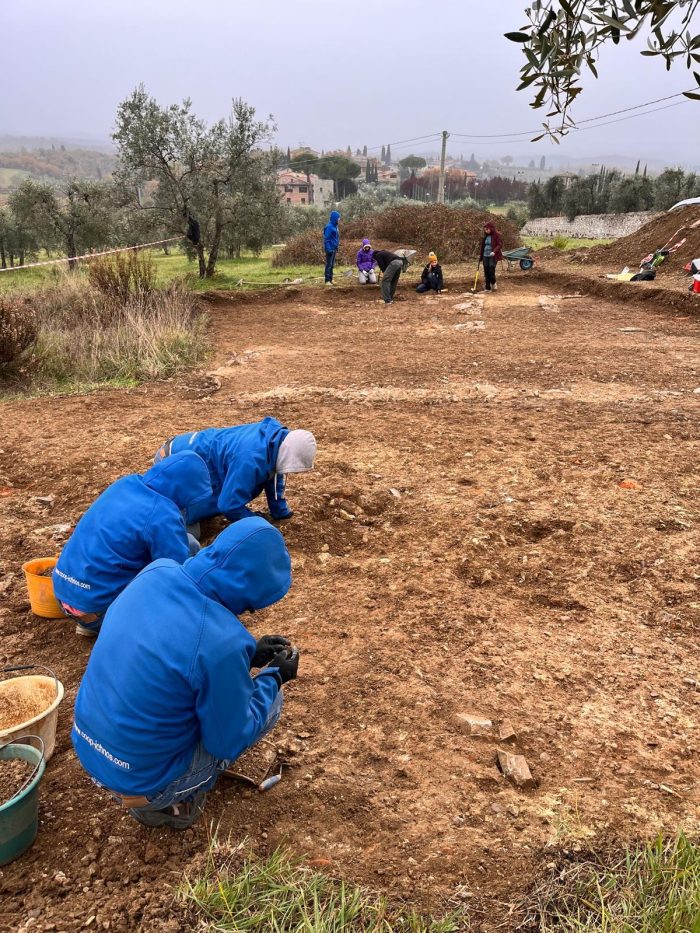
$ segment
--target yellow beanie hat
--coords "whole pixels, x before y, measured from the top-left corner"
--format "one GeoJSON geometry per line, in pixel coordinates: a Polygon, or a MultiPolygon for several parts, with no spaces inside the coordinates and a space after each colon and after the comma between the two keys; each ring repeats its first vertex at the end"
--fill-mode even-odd
{"type": "Polygon", "coordinates": [[[429,261],[432,262],[436,262],[436,264],[438,260],[437,257],[435,253],[431,251],[428,256],[429,261]]]}

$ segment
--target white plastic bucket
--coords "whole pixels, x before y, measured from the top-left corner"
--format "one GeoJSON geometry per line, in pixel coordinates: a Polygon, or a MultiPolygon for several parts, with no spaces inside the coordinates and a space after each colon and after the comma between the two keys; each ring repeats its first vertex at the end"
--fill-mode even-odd
{"type": "MultiPolygon", "coordinates": [[[[18,722],[12,722],[0,731],[0,746],[13,741],[24,735],[31,734],[42,739],[45,749],[44,760],[48,762],[55,749],[58,708],[64,697],[64,686],[51,671],[50,676],[42,674],[34,674],[15,677],[0,681],[0,708],[11,717],[11,710],[13,703],[17,704],[18,722]],[[38,709],[31,717],[20,720],[22,713],[23,700],[27,701],[25,708],[38,709]]],[[[40,665],[31,665],[21,668],[5,668],[5,674],[14,670],[30,670],[40,665]]]]}

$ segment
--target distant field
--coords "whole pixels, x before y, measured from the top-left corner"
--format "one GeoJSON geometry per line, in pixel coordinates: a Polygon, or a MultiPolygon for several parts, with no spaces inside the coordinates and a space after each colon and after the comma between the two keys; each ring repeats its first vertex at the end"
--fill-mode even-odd
{"type": "Polygon", "coordinates": [[[30,173],[26,171],[18,169],[0,167],[0,193],[4,189],[8,189],[20,183],[25,178],[30,177],[30,173]]]}

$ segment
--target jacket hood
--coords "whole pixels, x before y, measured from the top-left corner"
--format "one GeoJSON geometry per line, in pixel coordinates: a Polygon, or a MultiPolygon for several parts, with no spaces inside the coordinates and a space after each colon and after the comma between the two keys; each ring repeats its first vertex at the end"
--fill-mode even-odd
{"type": "Polygon", "coordinates": [[[234,614],[265,608],[282,599],[292,586],[291,561],[282,534],[262,517],[250,517],[239,520],[222,531],[212,544],[184,563],[183,570],[206,596],[219,602],[234,614]]]}
{"type": "Polygon", "coordinates": [[[205,462],[200,456],[192,451],[183,451],[171,455],[155,465],[142,475],[143,482],[149,488],[171,500],[181,509],[190,508],[195,502],[212,496],[212,489],[209,471],[205,462]]]}
{"type": "Polygon", "coordinates": [[[305,472],[312,469],[317,449],[317,443],[313,434],[306,430],[292,430],[286,436],[280,445],[275,468],[275,472],[283,474],[305,472]]]}
{"type": "Polygon", "coordinates": [[[341,216],[339,212],[334,209],[330,214],[329,223],[336,227],[341,216]]]}
{"type": "Polygon", "coordinates": [[[362,241],[362,246],[371,246],[371,242],[370,239],[366,238],[365,237],[362,241]]]}

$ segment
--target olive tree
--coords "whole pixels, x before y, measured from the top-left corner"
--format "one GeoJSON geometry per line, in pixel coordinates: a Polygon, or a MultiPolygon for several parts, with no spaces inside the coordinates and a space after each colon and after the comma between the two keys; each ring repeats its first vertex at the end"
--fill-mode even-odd
{"type": "Polygon", "coordinates": [[[269,140],[275,129],[273,122],[255,120],[255,109],[240,99],[234,99],[229,116],[209,126],[193,114],[190,100],[163,108],[141,85],[119,105],[113,138],[118,148],[117,182],[133,210],[149,213],[164,234],[188,236],[196,253],[201,278],[214,276],[220,249],[231,247],[243,215],[250,224],[256,200],[264,194],[265,203],[269,205],[275,178],[274,170],[277,153],[262,152],[259,145],[269,140]]]}
{"type": "Polygon", "coordinates": [[[75,257],[89,250],[116,243],[114,214],[115,210],[112,189],[109,184],[85,179],[72,179],[57,187],[27,179],[9,196],[8,203],[10,213],[23,237],[23,249],[41,246],[48,249],[59,245],[69,258],[69,268],[73,269],[76,265],[75,257]]]}

